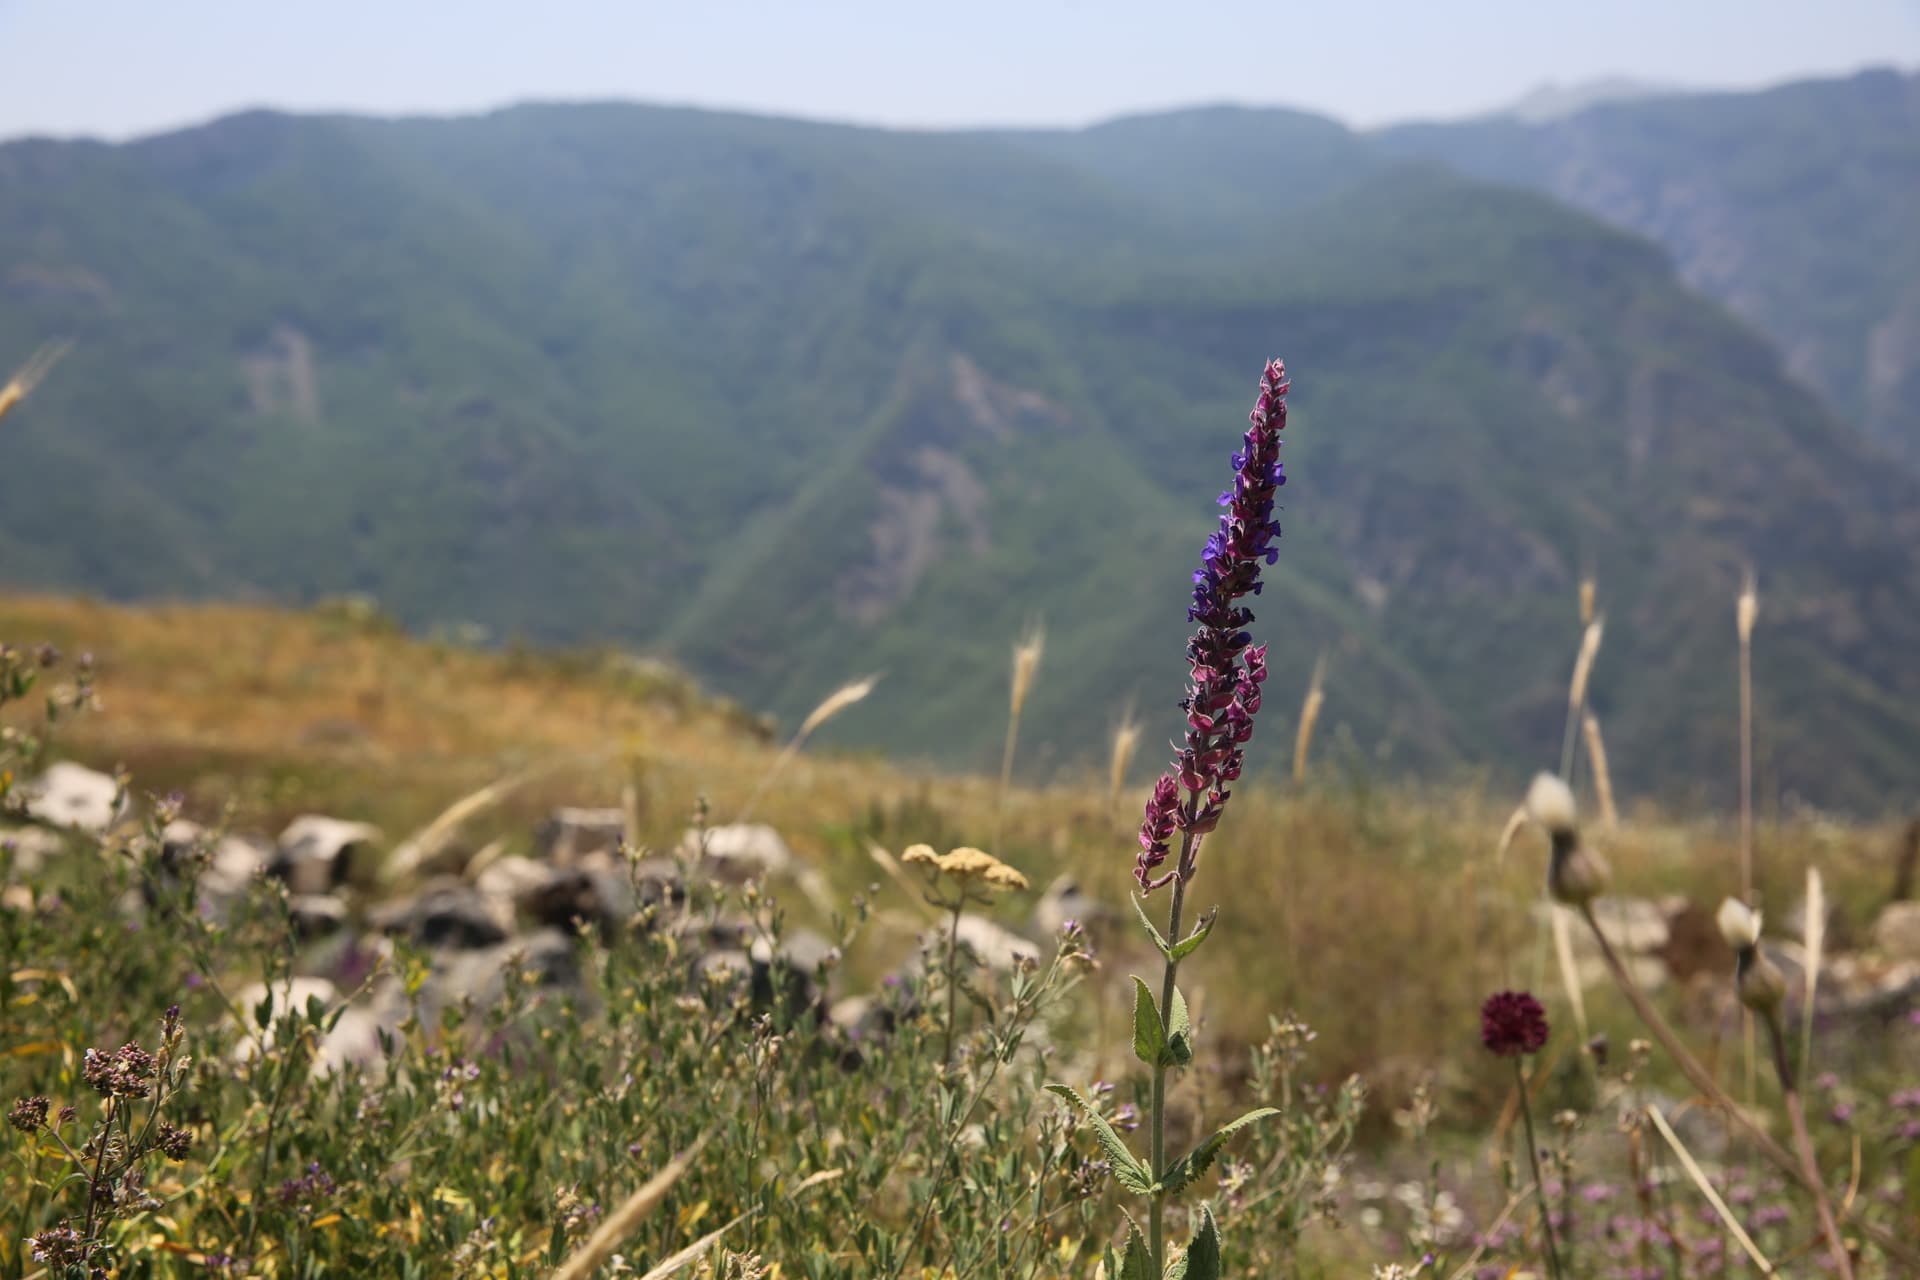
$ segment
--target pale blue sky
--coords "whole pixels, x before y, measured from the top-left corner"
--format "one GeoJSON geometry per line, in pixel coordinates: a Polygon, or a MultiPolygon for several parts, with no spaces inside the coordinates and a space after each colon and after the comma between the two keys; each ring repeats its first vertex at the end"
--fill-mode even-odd
{"type": "Polygon", "coordinates": [[[375,112],[469,112],[523,99],[618,98],[722,106],[894,125],[1079,124],[1129,110],[1219,100],[1304,106],[1357,124],[1469,114],[1506,103],[1541,85],[1619,76],[1704,87],[1753,86],[1873,64],[1920,65],[1920,0],[1397,0],[1339,3],[952,0],[938,5],[906,0],[700,0],[669,4],[616,0],[0,0],[0,138],[31,132],[125,136],[187,124],[248,105],[375,112]]]}

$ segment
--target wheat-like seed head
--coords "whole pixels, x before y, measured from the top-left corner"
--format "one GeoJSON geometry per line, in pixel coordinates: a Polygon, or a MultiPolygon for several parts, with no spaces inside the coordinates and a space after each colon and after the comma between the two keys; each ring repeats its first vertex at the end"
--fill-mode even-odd
{"type": "Polygon", "coordinates": [[[1309,687],[1303,702],[1299,727],[1297,732],[1293,764],[1293,779],[1296,784],[1304,780],[1311,741],[1324,701],[1324,686],[1326,663],[1324,653],[1316,661],[1309,687]]]}
{"type": "Polygon", "coordinates": [[[1757,597],[1757,584],[1754,574],[1750,571],[1746,574],[1736,607],[1736,622],[1738,637],[1742,645],[1749,644],[1757,617],[1758,602],[1757,597]]]}
{"type": "Polygon", "coordinates": [[[1809,1070],[1813,1037],[1817,990],[1824,958],[1826,915],[1823,880],[1817,867],[1808,866],[1805,897],[1803,938],[1805,955],[1800,1076],[1804,1080],[1809,1070]]]}
{"type": "Polygon", "coordinates": [[[835,691],[812,710],[802,723],[795,736],[796,744],[810,736],[813,731],[846,709],[867,697],[878,682],[879,676],[875,675],[852,682],[835,691]]]}
{"type": "Polygon", "coordinates": [[[1578,707],[1584,702],[1593,665],[1601,644],[1605,616],[1598,616],[1585,628],[1569,689],[1569,706],[1578,707]]]}
{"type": "Polygon", "coordinates": [[[1011,697],[1010,702],[1012,714],[1018,717],[1031,690],[1032,684],[1044,651],[1045,634],[1043,626],[1035,625],[1015,646],[1013,652],[1011,697]]]}
{"type": "Polygon", "coordinates": [[[1110,763],[1109,792],[1110,803],[1116,803],[1121,792],[1137,746],[1141,728],[1129,708],[1114,733],[1110,763]]]}
{"type": "Polygon", "coordinates": [[[21,403],[39,385],[66,354],[71,343],[50,343],[39,348],[4,385],[0,385],[0,419],[4,417],[21,403]]]}
{"type": "Polygon", "coordinates": [[[1595,579],[1590,574],[1583,577],[1579,584],[1579,605],[1580,619],[1583,626],[1589,625],[1594,621],[1595,613],[1597,586],[1595,579]]]}

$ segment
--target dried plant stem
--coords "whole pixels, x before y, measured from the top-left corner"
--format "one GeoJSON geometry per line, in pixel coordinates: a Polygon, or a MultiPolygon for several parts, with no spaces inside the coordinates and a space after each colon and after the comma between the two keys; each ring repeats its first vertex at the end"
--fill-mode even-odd
{"type": "Polygon", "coordinates": [[[1604,829],[1611,833],[1618,830],[1619,820],[1605,746],[1598,719],[1589,712],[1583,718],[1584,738],[1588,757],[1593,770],[1595,790],[1599,804],[1604,829]]]}
{"type": "MultiPolygon", "coordinates": [[[[1809,1178],[1800,1161],[1763,1129],[1729,1097],[1707,1069],[1686,1048],[1631,977],[1598,924],[1589,905],[1581,905],[1582,912],[1611,976],[1644,1026],[1702,1097],[1722,1110],[1768,1161],[1815,1195],[1824,1194],[1817,1182],[1809,1178]]],[[[1868,1222],[1856,1220],[1856,1226],[1889,1256],[1909,1268],[1920,1269],[1920,1251],[1868,1222]]]]}
{"type": "Polygon", "coordinates": [[[642,1221],[657,1207],[707,1142],[709,1136],[703,1133],[684,1154],[677,1156],[625,1200],[554,1273],[552,1280],[585,1280],[632,1235],[642,1221]]]}
{"type": "Polygon", "coordinates": [[[1009,795],[1020,721],[1044,648],[1044,631],[1036,626],[1014,647],[1008,723],[994,816],[993,835],[990,851],[997,856],[1002,852],[1001,839],[1007,802],[1009,795]]]}
{"type": "Polygon", "coordinates": [[[744,823],[750,818],[757,805],[814,731],[845,709],[867,697],[881,677],[874,675],[845,685],[830,695],[811,711],[771,765],[738,815],[736,822],[744,823]]]}
{"type": "Polygon", "coordinates": [[[1823,881],[1817,867],[1809,866],[1806,881],[1803,939],[1805,954],[1805,977],[1802,1016],[1802,1039],[1798,1078],[1805,1079],[1810,1072],[1817,990],[1824,960],[1826,914],[1823,881]]]}
{"type": "Polygon", "coordinates": [[[1592,670],[1603,637],[1604,617],[1597,617],[1585,627],[1569,687],[1567,716],[1563,736],[1563,747],[1559,774],[1563,781],[1571,782],[1578,725],[1586,704],[1586,697],[1592,670]]]}
{"type": "Polygon", "coordinates": [[[1520,1057],[1512,1058],[1515,1073],[1519,1104],[1540,1213],[1544,1244],[1549,1273],[1553,1280],[1559,1280],[1561,1273],[1557,1247],[1551,1221],[1552,1209],[1546,1195],[1525,1074],[1520,1057]]]}
{"type": "MultiPolygon", "coordinates": [[[[1740,788],[1739,845],[1741,900],[1750,906],[1754,903],[1752,785],[1752,711],[1751,638],[1758,607],[1753,580],[1750,573],[1737,601],[1736,618],[1740,712],[1739,747],[1740,788]]],[[[1742,1008],[1743,1057],[1747,1106],[1753,1106],[1757,1095],[1757,1054],[1756,1033],[1752,1011],[1742,1008]]]]}
{"type": "Polygon", "coordinates": [[[1731,1233],[1763,1274],[1774,1274],[1774,1267],[1760,1251],[1737,1218],[1714,1188],[1710,1180],[1655,1105],[1647,1103],[1644,1113],[1660,1132],[1679,1160],[1690,1178],[1731,1233]]]}
{"type": "Polygon", "coordinates": [[[1841,1280],[1853,1280],[1851,1261],[1834,1216],[1805,1119],[1804,1109],[1788,1057],[1783,1031],[1778,1016],[1766,1018],[1773,1054],[1774,1062],[1792,1129],[1803,1177],[1813,1192],[1816,1209],[1834,1266],[1841,1280]]]}

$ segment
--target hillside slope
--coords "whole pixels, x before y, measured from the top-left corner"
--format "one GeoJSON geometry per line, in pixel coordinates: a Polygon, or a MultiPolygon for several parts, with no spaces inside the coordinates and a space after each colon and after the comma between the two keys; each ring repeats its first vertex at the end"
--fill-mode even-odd
{"type": "Polygon", "coordinates": [[[1792,371],[1895,454],[1920,467],[1920,155],[1920,74],[1880,70],[1841,80],[1811,81],[1758,93],[1681,95],[1602,105],[1538,125],[1507,118],[1389,130],[1382,139],[1390,148],[1443,161],[1465,173],[1540,189],[1601,218],[1655,239],[1671,252],[1685,280],[1776,340],[1792,371]]]}
{"type": "Polygon", "coordinates": [[[1258,624],[1275,646],[1274,720],[1295,703],[1317,652],[1332,654],[1336,750],[1373,768],[1518,773],[1555,748],[1581,568],[1597,568],[1611,625],[1595,693],[1628,786],[1674,793],[1731,756],[1730,597],[1749,559],[1763,567],[1768,605],[1758,664],[1768,793],[1875,807],[1909,783],[1920,735],[1920,482],[1890,469],[1789,377],[1767,344],[1685,290],[1655,248],[1541,199],[1409,163],[1326,122],[1279,112],[1187,112],[1063,134],[898,134],[729,115],[612,105],[522,108],[478,119],[428,122],[249,115],[126,146],[29,142],[0,148],[0,351],[70,334],[77,352],[8,429],[0,487],[0,557],[9,581],[131,596],[214,595],[290,600],[368,590],[412,625],[476,619],[503,636],[658,647],[745,702],[794,716],[848,675],[884,669],[880,691],[832,728],[847,740],[958,765],[990,760],[1001,729],[1007,644],[1027,620],[1045,618],[1051,646],[1022,742],[1039,768],[1087,759],[1129,699],[1147,711],[1150,742],[1172,731],[1187,580],[1263,357],[1282,353],[1298,375],[1285,544],[1258,624]]]}

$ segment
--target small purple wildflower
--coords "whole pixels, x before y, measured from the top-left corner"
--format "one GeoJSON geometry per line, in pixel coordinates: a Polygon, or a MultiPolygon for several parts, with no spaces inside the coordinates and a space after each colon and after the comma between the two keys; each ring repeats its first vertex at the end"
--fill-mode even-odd
{"type": "Polygon", "coordinates": [[[1200,839],[1216,827],[1231,793],[1225,785],[1239,778],[1266,676],[1266,646],[1251,646],[1252,611],[1235,602],[1261,591],[1260,569],[1277,561],[1279,525],[1273,518],[1276,490],[1286,481],[1278,454],[1287,417],[1286,396],[1290,387],[1282,361],[1268,362],[1242,449],[1233,455],[1234,483],[1218,500],[1225,511],[1205,547],[1201,566],[1195,573],[1189,620],[1199,624],[1187,646],[1191,680],[1181,705],[1188,715],[1185,739],[1170,772],[1157,781],[1141,824],[1135,877],[1144,894],[1175,880],[1192,878],[1200,839]],[[1162,872],[1176,831],[1183,833],[1180,858],[1173,869],[1162,872]]]}
{"type": "Polygon", "coordinates": [[[8,1122],[11,1127],[21,1132],[30,1133],[36,1131],[45,1124],[50,1104],[46,1097],[39,1095],[17,1099],[8,1113],[8,1122]]]}
{"type": "Polygon", "coordinates": [[[82,1067],[82,1077],[100,1095],[127,1098],[146,1098],[150,1092],[157,1067],[156,1060],[135,1042],[129,1042],[110,1055],[91,1048],[86,1051],[82,1067]]]}

